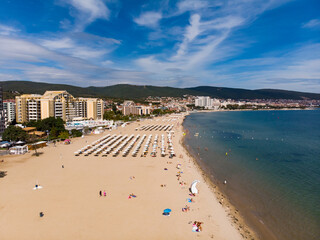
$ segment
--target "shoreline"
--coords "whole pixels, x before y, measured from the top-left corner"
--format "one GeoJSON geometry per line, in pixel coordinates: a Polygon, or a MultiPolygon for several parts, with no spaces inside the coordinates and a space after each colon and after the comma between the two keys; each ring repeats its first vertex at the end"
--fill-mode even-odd
{"type": "MultiPolygon", "coordinates": [[[[257,232],[251,227],[250,227],[245,218],[242,214],[231,202],[227,195],[222,191],[218,185],[207,173],[203,168],[205,167],[201,165],[201,161],[191,154],[188,148],[185,143],[185,136],[183,136],[180,143],[184,149],[187,155],[193,162],[196,171],[198,171],[202,176],[206,184],[210,189],[212,193],[216,198],[219,202],[219,203],[224,209],[231,221],[236,227],[236,228],[243,238],[247,239],[255,240],[264,239],[259,237],[257,232]]],[[[189,130],[182,125],[183,131],[186,132],[189,130]]],[[[189,114],[185,114],[182,124],[184,120],[189,114]]],[[[218,112],[216,111],[208,111],[211,112],[218,112]]]]}
{"type": "MultiPolygon", "coordinates": [[[[251,213],[246,212],[242,207],[240,203],[233,203],[234,200],[230,199],[227,193],[225,193],[221,187],[222,183],[217,180],[214,175],[210,174],[208,170],[206,170],[207,166],[195,155],[191,153],[193,150],[188,148],[184,140],[186,136],[184,136],[182,145],[190,158],[192,158],[198,170],[203,176],[205,178],[213,193],[219,201],[223,200],[221,204],[226,210],[231,217],[232,220],[237,226],[238,231],[242,234],[245,233],[245,238],[249,237],[251,239],[265,239],[276,240],[278,239],[272,232],[264,223],[261,219],[251,213]],[[238,208],[235,206],[238,205],[238,208]]],[[[206,110],[194,112],[189,112],[186,116],[193,114],[199,113],[222,112],[245,111],[253,111],[249,109],[239,110],[206,110]]],[[[266,109],[260,109],[266,111],[274,111],[307,110],[305,111],[314,110],[318,109],[278,109],[274,110],[266,109]]],[[[183,128],[185,132],[188,132],[188,129],[183,128]]]]}
{"type": "Polygon", "coordinates": [[[306,109],[298,108],[284,108],[280,109],[232,109],[234,110],[228,109],[219,109],[215,110],[213,109],[197,110],[193,111],[189,111],[188,114],[196,113],[200,113],[217,112],[228,112],[245,111],[307,111],[320,110],[320,108],[304,108],[306,109]]]}

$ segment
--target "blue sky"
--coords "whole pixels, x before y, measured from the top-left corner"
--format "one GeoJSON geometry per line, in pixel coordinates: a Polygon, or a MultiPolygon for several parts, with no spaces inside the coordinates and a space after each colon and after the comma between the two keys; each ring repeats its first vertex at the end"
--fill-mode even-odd
{"type": "Polygon", "coordinates": [[[180,0],[176,1],[166,0],[155,0],[151,1],[131,0],[2,0],[0,4],[0,81],[11,80],[27,80],[40,82],[61,83],[83,86],[104,86],[122,83],[145,85],[188,87],[204,85],[253,89],[272,88],[303,91],[320,93],[320,0],[180,0]]]}

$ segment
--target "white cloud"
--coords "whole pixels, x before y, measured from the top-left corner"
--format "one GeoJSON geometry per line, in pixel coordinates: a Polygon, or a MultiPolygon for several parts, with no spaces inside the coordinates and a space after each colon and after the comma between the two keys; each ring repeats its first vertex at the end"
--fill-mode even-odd
{"type": "Polygon", "coordinates": [[[88,86],[93,84],[97,86],[102,86],[111,85],[119,83],[144,84],[148,83],[150,78],[151,73],[126,69],[111,68],[106,65],[111,65],[111,61],[90,61],[87,57],[91,54],[89,57],[96,57],[95,51],[76,53],[79,55],[84,55],[75,57],[67,53],[68,47],[73,46],[74,42],[62,37],[61,41],[37,40],[31,39],[30,41],[11,37],[6,37],[0,36],[0,68],[1,72],[0,77],[0,81],[13,80],[28,80],[41,82],[62,83],[83,86],[88,86]],[[46,43],[46,47],[42,44],[46,43]]]}
{"type": "Polygon", "coordinates": [[[162,14],[158,12],[154,12],[150,11],[151,12],[146,12],[141,14],[138,18],[134,18],[134,22],[135,22],[139,25],[149,27],[156,27],[161,19],[162,18],[162,14]]]}
{"type": "Polygon", "coordinates": [[[190,21],[190,25],[186,28],[186,32],[184,36],[184,40],[182,42],[179,46],[177,53],[172,59],[178,59],[183,56],[184,56],[187,51],[188,44],[192,42],[200,33],[201,32],[200,27],[200,15],[196,14],[195,14],[191,16],[190,21]]]}
{"type": "Polygon", "coordinates": [[[115,49],[121,42],[115,39],[101,37],[89,34],[83,33],[71,33],[65,34],[59,38],[58,36],[45,39],[39,42],[40,44],[50,50],[56,51],[65,54],[75,57],[81,58],[85,60],[95,60],[100,59],[115,49]]]}
{"type": "MultiPolygon", "coordinates": [[[[154,74],[152,79],[178,79],[175,83],[179,87],[185,86],[191,83],[187,81],[178,81],[179,76],[183,76],[187,79],[194,79],[193,85],[200,85],[202,82],[206,84],[225,85],[241,87],[245,86],[249,88],[262,86],[265,79],[287,79],[288,83],[296,77],[307,78],[311,85],[311,80],[318,81],[319,70],[316,69],[319,60],[311,60],[306,57],[306,49],[300,49],[301,53],[301,57],[295,52],[295,58],[304,60],[300,62],[293,61],[294,57],[286,57],[284,53],[281,58],[273,58],[267,57],[260,61],[250,60],[246,63],[245,67],[259,63],[259,69],[252,69],[252,71],[236,72],[239,67],[232,68],[232,63],[230,67],[222,62],[240,53],[253,42],[251,39],[233,39],[232,42],[229,38],[236,30],[253,22],[264,12],[275,8],[288,2],[288,0],[271,0],[267,1],[261,0],[254,1],[250,0],[212,1],[198,1],[186,0],[178,2],[176,12],[169,12],[164,18],[176,17],[176,16],[186,12],[190,12],[190,16],[189,23],[184,29],[183,35],[176,36],[177,42],[172,50],[166,48],[164,52],[138,58],[135,63],[138,68],[154,74]],[[278,63],[280,67],[273,71],[264,64],[267,62],[272,63],[270,67],[278,63]],[[308,70],[308,74],[303,72],[308,70]],[[176,69],[172,71],[168,69],[176,69]]],[[[170,29],[162,29],[162,32],[157,32],[159,38],[175,26],[170,26],[170,29]]],[[[295,84],[302,82],[297,80],[295,84]]]]}
{"type": "MultiPolygon", "coordinates": [[[[105,4],[103,0],[64,0],[66,1],[60,0],[61,5],[67,4],[72,6],[71,10],[71,14],[76,16],[76,25],[74,30],[77,31],[82,31],[85,27],[93,22],[98,19],[103,19],[108,20],[110,15],[110,11],[109,9],[105,4]]],[[[65,28],[69,26],[70,25],[70,21],[66,20],[62,20],[64,21],[61,21],[62,27],[65,28]]]]}
{"type": "Polygon", "coordinates": [[[309,44],[311,45],[301,46],[289,52],[270,52],[267,57],[239,60],[230,62],[219,66],[219,70],[213,69],[211,72],[216,78],[224,82],[224,86],[235,87],[239,87],[250,86],[251,89],[260,88],[275,88],[300,91],[319,92],[320,94],[320,70],[318,66],[320,65],[320,44],[309,44]]]}
{"type": "Polygon", "coordinates": [[[5,25],[0,24],[0,35],[8,36],[13,34],[19,32],[19,30],[13,27],[5,25]]]}
{"type": "Polygon", "coordinates": [[[107,61],[103,61],[101,64],[101,65],[106,66],[112,65],[114,62],[110,60],[105,60],[107,61]]]}
{"type": "Polygon", "coordinates": [[[42,43],[42,45],[50,49],[65,49],[74,47],[74,44],[70,38],[65,37],[61,39],[51,40],[44,40],[42,43]]]}
{"type": "Polygon", "coordinates": [[[308,22],[303,24],[302,27],[305,28],[320,28],[320,20],[318,19],[313,19],[309,21],[308,22]]]}

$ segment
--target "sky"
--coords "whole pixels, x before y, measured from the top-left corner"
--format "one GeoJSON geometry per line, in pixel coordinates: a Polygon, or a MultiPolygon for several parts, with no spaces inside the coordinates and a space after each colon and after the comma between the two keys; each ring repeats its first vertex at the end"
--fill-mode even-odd
{"type": "Polygon", "coordinates": [[[271,88],[320,93],[320,0],[152,0],[148,1],[136,0],[0,0],[0,81],[15,80],[24,80],[40,82],[69,84],[83,87],[92,86],[106,86],[123,83],[128,84],[180,87],[211,86],[253,89],[271,88]]]}

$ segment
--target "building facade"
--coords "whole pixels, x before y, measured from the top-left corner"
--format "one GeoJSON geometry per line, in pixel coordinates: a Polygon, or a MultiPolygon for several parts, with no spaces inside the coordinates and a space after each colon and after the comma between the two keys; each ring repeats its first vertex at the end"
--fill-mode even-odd
{"type": "Polygon", "coordinates": [[[16,116],[17,122],[27,122],[27,121],[43,119],[50,117],[61,118],[65,121],[71,121],[75,118],[98,120],[102,120],[104,111],[103,106],[103,102],[101,99],[93,98],[75,98],[70,94],[66,91],[47,91],[42,95],[38,95],[36,96],[32,94],[22,95],[16,98],[16,116]]]}
{"type": "Polygon", "coordinates": [[[122,111],[124,116],[125,115],[131,115],[129,114],[136,115],[146,115],[151,114],[151,108],[148,106],[140,106],[136,105],[133,101],[124,101],[122,111]]]}
{"type": "Polygon", "coordinates": [[[8,100],[3,100],[3,107],[5,111],[6,115],[6,118],[7,124],[12,122],[16,117],[16,103],[14,99],[10,99],[8,100]]]}
{"type": "Polygon", "coordinates": [[[0,134],[1,136],[4,131],[6,126],[6,116],[5,111],[3,107],[3,95],[2,86],[0,86],[0,134]]]}
{"type": "Polygon", "coordinates": [[[41,105],[40,98],[41,100],[41,95],[37,94],[24,94],[20,96],[16,96],[16,121],[21,123],[26,122],[33,120],[37,120],[41,119],[41,105]]]}
{"type": "Polygon", "coordinates": [[[210,97],[206,96],[197,96],[195,100],[195,106],[204,107],[206,109],[217,109],[219,108],[221,104],[219,100],[217,99],[211,99],[210,97]]]}

